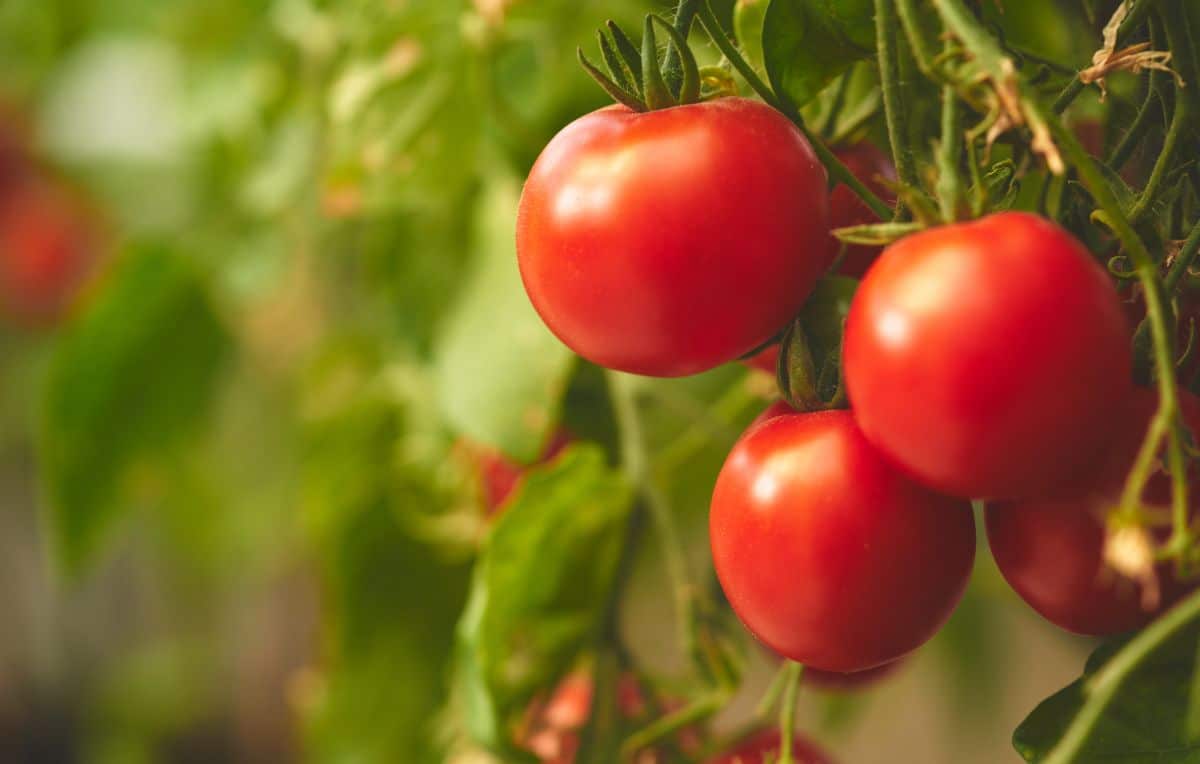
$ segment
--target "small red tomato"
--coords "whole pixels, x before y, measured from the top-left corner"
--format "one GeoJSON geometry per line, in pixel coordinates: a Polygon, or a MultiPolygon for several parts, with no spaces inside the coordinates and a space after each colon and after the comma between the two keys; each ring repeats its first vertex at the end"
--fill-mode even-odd
{"type": "MultiPolygon", "coordinates": [[[[1124,479],[1135,458],[1158,402],[1154,393],[1138,389],[1119,418],[1118,432],[1090,480],[1075,488],[1076,494],[1069,498],[988,503],[985,513],[987,532],[992,555],[1005,579],[1030,606],[1052,623],[1078,634],[1102,636],[1138,629],[1151,621],[1156,615],[1196,586],[1176,581],[1170,564],[1159,564],[1155,571],[1161,591],[1157,608],[1143,608],[1141,585],[1107,569],[1104,561],[1105,513],[1118,501],[1124,479]]],[[[1168,475],[1159,470],[1147,485],[1143,500],[1166,510],[1171,499],[1168,475]]],[[[1183,400],[1185,418],[1193,432],[1200,433],[1200,401],[1185,393],[1183,400]]],[[[1193,468],[1188,480],[1194,513],[1199,502],[1200,477],[1193,468]]]]}
{"type": "Polygon", "coordinates": [[[849,672],[871,669],[907,654],[932,636],[956,606],[970,575],[975,546],[974,520],[969,503],[937,494],[904,477],[865,440],[850,411],[825,411],[816,413],[779,415],[752,428],[735,444],[718,477],[710,511],[710,541],[717,576],[730,603],[748,629],[778,654],[822,671],[849,672]]]}
{"type": "MultiPolygon", "coordinates": [[[[834,153],[847,167],[853,175],[863,182],[869,189],[889,203],[894,203],[895,195],[889,184],[896,181],[896,169],[889,156],[870,143],[861,142],[852,145],[834,148],[834,153]]],[[[830,194],[830,227],[834,229],[878,222],[878,218],[852,190],[843,184],[839,184],[830,194]]],[[[846,253],[836,271],[841,274],[860,279],[880,253],[881,247],[860,245],[847,245],[846,253]]],[[[834,259],[840,250],[842,244],[831,234],[830,239],[830,262],[834,259]]]]}
{"type": "MultiPolygon", "coordinates": [[[[476,447],[472,449],[476,454],[485,511],[489,515],[493,515],[500,511],[519,484],[521,479],[529,467],[516,462],[500,451],[485,447],[476,447]]],[[[572,441],[571,434],[560,427],[543,450],[536,463],[540,464],[550,461],[565,449],[572,441]]]]}
{"type": "MultiPolygon", "coordinates": [[[[764,764],[768,761],[777,762],[782,750],[782,736],[777,728],[765,728],[751,734],[729,751],[709,760],[707,764],[764,764]]],[[[792,756],[795,764],[832,764],[832,759],[812,742],[797,734],[793,736],[792,756]]]]}
{"type": "Polygon", "coordinates": [[[1082,469],[1103,448],[1112,426],[1111,412],[1128,396],[1131,385],[1130,336],[1120,303],[1105,271],[1079,242],[1053,223],[1027,213],[1000,213],[972,223],[945,226],[910,236],[889,247],[866,275],[851,304],[845,332],[844,359],[847,390],[863,430],[872,443],[917,478],[941,491],[965,497],[1020,498],[1046,494],[1082,469]]]}
{"type": "Polygon", "coordinates": [[[80,203],[64,190],[41,178],[27,178],[10,187],[0,199],[0,310],[21,324],[29,326],[44,326],[53,323],[67,311],[94,263],[97,231],[80,203]]]}
{"type": "Polygon", "coordinates": [[[585,358],[606,367],[653,376],[679,376],[700,372],[738,358],[769,339],[796,314],[827,264],[828,202],[825,172],[803,134],[778,112],[761,102],[740,98],[721,99],[638,114],[621,105],[600,109],[569,124],[544,149],[527,179],[520,201],[517,224],[518,260],[526,291],[547,326],[566,344],[585,358]]]}

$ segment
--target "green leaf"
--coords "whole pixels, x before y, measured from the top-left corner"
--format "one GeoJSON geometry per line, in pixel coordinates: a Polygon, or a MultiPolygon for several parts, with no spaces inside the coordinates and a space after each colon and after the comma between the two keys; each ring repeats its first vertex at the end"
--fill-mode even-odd
{"type": "Polygon", "coordinates": [[[231,341],[217,318],[199,272],[176,251],[146,247],[128,253],[117,265],[88,311],[65,334],[50,363],[44,394],[39,451],[49,509],[52,540],[60,564],[68,573],[77,574],[123,506],[122,484],[130,469],[170,448],[203,422],[231,341]]]}
{"type": "Polygon", "coordinates": [[[593,445],[572,448],[548,467],[532,472],[494,529],[476,566],[469,600],[458,629],[459,677],[470,733],[479,743],[501,751],[510,748],[510,729],[537,691],[551,684],[594,637],[602,623],[619,562],[632,495],[625,480],[606,466],[603,453],[593,445]]]}
{"type": "MultiPolygon", "coordinates": [[[[1191,764],[1200,760],[1200,743],[1189,739],[1187,732],[1187,711],[1200,625],[1193,625],[1166,642],[1138,666],[1124,683],[1093,729],[1091,736],[1079,753],[1078,761],[1100,761],[1124,764],[1191,764]]],[[[1014,747],[1029,762],[1040,762],[1060,739],[1083,705],[1085,684],[1122,646],[1121,640],[1104,644],[1088,658],[1083,677],[1043,701],[1018,727],[1013,736],[1014,747]]]]}
{"type": "Polygon", "coordinates": [[[521,283],[514,247],[518,185],[510,177],[494,181],[482,197],[476,230],[477,256],[457,302],[442,329],[435,362],[440,406],[448,421],[464,435],[497,448],[518,461],[533,461],[543,446],[549,429],[557,419],[560,401],[575,356],[547,330],[530,303],[521,283]]]}
{"type": "Polygon", "coordinates": [[[853,63],[875,54],[872,0],[771,0],[764,20],[762,40],[764,61],[770,84],[775,91],[788,97],[798,106],[803,106],[853,63]]]}
{"type": "Polygon", "coordinates": [[[736,40],[748,62],[757,69],[761,71],[763,67],[763,34],[764,22],[769,0],[737,0],[734,6],[733,19],[736,40]]]}

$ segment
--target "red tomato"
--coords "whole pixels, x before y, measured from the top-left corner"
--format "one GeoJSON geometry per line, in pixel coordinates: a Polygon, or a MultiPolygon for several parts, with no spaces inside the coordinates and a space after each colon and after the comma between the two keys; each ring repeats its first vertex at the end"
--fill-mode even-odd
{"type": "Polygon", "coordinates": [[[23,324],[34,326],[52,323],[68,309],[94,262],[96,232],[80,204],[66,192],[40,178],[30,178],[11,185],[0,200],[0,311],[23,324]]]}
{"type": "MultiPolygon", "coordinates": [[[[471,449],[476,453],[485,511],[489,516],[497,513],[516,489],[521,479],[529,467],[516,462],[500,451],[482,446],[471,449]]],[[[561,428],[556,431],[538,459],[538,464],[550,461],[565,449],[573,441],[570,433],[561,428]]]]}
{"type": "MultiPolygon", "coordinates": [[[[870,143],[861,142],[853,145],[835,148],[834,153],[847,167],[853,175],[859,179],[872,191],[889,203],[894,203],[895,195],[889,184],[896,181],[896,169],[889,156],[870,143]]],[[[878,222],[878,218],[855,193],[843,184],[839,184],[830,195],[830,228],[839,228],[878,222]]],[[[860,245],[848,245],[845,256],[837,269],[837,273],[861,279],[881,251],[880,247],[860,245]]],[[[832,234],[829,239],[831,261],[836,257],[842,245],[832,234]]]]}
{"type": "MultiPolygon", "coordinates": [[[[1103,559],[1105,513],[1117,501],[1126,475],[1136,455],[1158,402],[1154,393],[1139,389],[1125,406],[1117,434],[1090,481],[1078,486],[1071,498],[988,503],[985,515],[988,537],[994,559],[1005,578],[1018,594],[1043,617],[1068,631],[1088,635],[1107,635],[1138,629],[1196,585],[1176,582],[1170,564],[1157,565],[1156,572],[1162,594],[1158,607],[1149,610],[1142,608],[1140,585],[1107,569],[1103,559]]],[[[1143,497],[1145,502],[1167,508],[1171,499],[1168,475],[1160,471],[1153,476],[1143,497]]],[[[1183,400],[1186,419],[1193,432],[1200,433],[1200,401],[1187,394],[1183,400]]],[[[1200,477],[1193,468],[1189,482],[1193,511],[1200,505],[1200,477]]]]}
{"type": "Polygon", "coordinates": [[[889,247],[868,273],[852,301],[845,333],[844,358],[847,389],[865,435],[882,451],[929,486],[962,497],[1019,498],[1045,494],[1085,467],[1104,445],[1112,426],[1111,412],[1128,396],[1131,384],[1130,336],[1120,303],[1105,271],[1073,237],[1050,222],[1026,213],[1000,213],[976,222],[937,228],[913,235],[889,247]]]}
{"type": "Polygon", "coordinates": [[[643,113],[614,105],[579,118],[556,135],[534,165],[522,193],[517,220],[517,249],[522,278],[532,303],[554,334],[582,356],[605,367],[654,376],[678,376],[700,372],[733,360],[768,340],[796,314],[827,264],[828,202],[826,175],[805,137],[784,116],[760,102],[739,98],[722,99],[643,113]]]}
{"type": "Polygon", "coordinates": [[[717,479],[710,515],[710,538],[716,572],[729,602],[749,630],[778,654],[821,670],[847,673],[869,669],[903,656],[926,641],[945,621],[962,595],[971,570],[975,546],[974,520],[969,503],[936,494],[904,477],[865,440],[849,410],[775,416],[747,432],[733,448],[717,479]]]}
{"type": "MultiPolygon", "coordinates": [[[[732,750],[709,760],[707,764],[763,764],[768,761],[777,762],[782,749],[782,736],[777,728],[766,728],[751,734],[732,750]]],[[[794,764],[832,764],[832,759],[813,743],[797,734],[793,736],[793,745],[792,752],[794,764]]]]}

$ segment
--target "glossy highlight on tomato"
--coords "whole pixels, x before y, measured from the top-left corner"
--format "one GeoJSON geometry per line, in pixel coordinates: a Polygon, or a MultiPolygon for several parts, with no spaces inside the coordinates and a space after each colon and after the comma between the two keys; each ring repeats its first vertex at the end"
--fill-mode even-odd
{"type": "Polygon", "coordinates": [[[962,595],[971,571],[975,547],[974,519],[968,502],[936,494],[905,477],[867,442],[849,410],[778,415],[753,427],[735,444],[718,477],[710,511],[710,540],[717,576],[733,609],[752,633],[778,654],[818,669],[837,672],[862,671],[895,660],[924,643],[944,623],[962,595]]]}
{"type": "MultiPolygon", "coordinates": [[[[993,558],[1008,583],[1039,614],[1065,630],[1084,635],[1103,636],[1134,630],[1147,624],[1158,614],[1197,585],[1176,581],[1171,564],[1159,564],[1155,570],[1161,595],[1156,607],[1144,608],[1142,584],[1128,579],[1107,568],[1104,561],[1105,513],[1118,502],[1124,481],[1158,404],[1155,393],[1138,389],[1118,416],[1118,433],[1088,480],[1076,487],[1072,496],[1055,500],[989,502],[985,511],[987,534],[993,558]]],[[[1160,469],[1147,485],[1143,500],[1166,511],[1170,501],[1169,477],[1160,469]]],[[[1193,432],[1200,433],[1200,401],[1185,393],[1182,402],[1186,421],[1193,432]]],[[[1188,476],[1193,515],[1197,509],[1200,477],[1194,467],[1188,476]]]]}
{"type": "Polygon", "coordinates": [[[543,151],[526,181],[518,210],[517,247],[520,270],[530,300],[549,328],[578,354],[602,366],[645,375],[678,376],[697,373],[738,358],[765,342],[795,315],[828,263],[828,197],[825,172],[803,134],[778,112],[761,102],[740,98],[721,99],[641,113],[616,105],[585,115],[562,130],[543,151]]]}
{"type": "MultiPolygon", "coordinates": [[[[709,760],[706,764],[764,764],[768,761],[777,762],[783,747],[781,734],[777,727],[770,727],[752,733],[729,751],[709,760]]],[[[794,734],[793,739],[792,752],[794,764],[832,764],[832,759],[816,745],[799,734],[794,734]]]]}
{"type": "Polygon", "coordinates": [[[867,273],[852,302],[845,331],[844,366],[849,397],[865,434],[877,447],[914,476],[938,490],[967,498],[1019,498],[1046,494],[1084,469],[1103,447],[1113,425],[1110,415],[1131,390],[1130,334],[1117,296],[1106,272],[1070,234],[1047,220],[1025,213],[1001,213],[976,222],[939,227],[908,237],[889,247],[867,273]]]}

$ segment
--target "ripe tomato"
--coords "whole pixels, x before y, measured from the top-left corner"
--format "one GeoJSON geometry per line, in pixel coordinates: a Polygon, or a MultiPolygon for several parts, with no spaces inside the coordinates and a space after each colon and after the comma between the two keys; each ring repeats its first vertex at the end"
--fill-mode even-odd
{"type": "Polygon", "coordinates": [[[1002,213],[974,222],[937,228],[908,237],[888,248],[868,273],[852,301],[845,333],[844,360],[847,389],[865,435],[881,450],[916,477],[939,490],[963,497],[1020,498],[1046,493],[1083,468],[1102,449],[1113,423],[1109,414],[1129,395],[1131,370],[1130,336],[1120,303],[1105,271],[1073,237],[1050,222],[1026,213],[1002,213]]]}
{"type": "MultiPolygon", "coordinates": [[[[482,446],[467,446],[475,456],[479,471],[480,487],[486,514],[493,515],[499,512],[518,486],[528,467],[517,462],[498,450],[482,446]]],[[[537,465],[550,461],[565,449],[573,441],[570,433],[560,428],[555,433],[538,458],[537,465]]]]}
{"type": "Polygon", "coordinates": [[[638,114],[621,105],[601,109],[572,122],[549,143],[534,165],[523,190],[517,219],[517,249],[521,274],[530,299],[550,329],[579,355],[606,367],[655,376],[678,376],[700,372],[733,360],[767,340],[795,315],[827,264],[828,202],[826,175],[806,139],[784,116],[760,102],[739,98],[721,99],[638,114]]]}
{"type": "MultiPolygon", "coordinates": [[[[861,142],[851,145],[834,148],[834,153],[847,167],[853,175],[863,182],[867,187],[886,201],[893,204],[895,196],[888,184],[896,181],[896,169],[889,156],[870,143],[861,142]]],[[[840,228],[877,222],[878,218],[855,193],[843,184],[839,184],[830,195],[830,228],[840,228]]],[[[881,251],[880,247],[848,244],[845,255],[837,269],[837,273],[861,279],[881,251]]],[[[831,235],[829,241],[831,262],[842,248],[840,242],[831,235]]]]}
{"type": "MultiPolygon", "coordinates": [[[[1157,565],[1156,572],[1162,594],[1158,608],[1147,610],[1142,607],[1140,585],[1106,569],[1103,557],[1105,538],[1105,512],[1116,502],[1158,402],[1154,393],[1139,389],[1129,400],[1119,418],[1118,432],[1090,479],[1076,487],[1069,498],[988,503],[985,513],[987,532],[992,554],[1002,574],[1019,595],[1044,618],[1069,631],[1087,635],[1107,635],[1138,629],[1196,585],[1176,582],[1170,564],[1157,565]]],[[[1152,478],[1143,497],[1147,503],[1167,508],[1170,501],[1169,477],[1160,470],[1152,478]]],[[[1193,431],[1200,434],[1200,401],[1186,394],[1183,401],[1186,420],[1193,431]]],[[[1193,468],[1188,481],[1194,511],[1200,504],[1200,477],[1193,468]]]]}
{"type": "Polygon", "coordinates": [[[45,179],[32,177],[10,185],[0,200],[0,311],[22,324],[36,326],[52,323],[66,312],[94,263],[97,231],[77,200],[45,179]]]}
{"type": "Polygon", "coordinates": [[[710,515],[710,539],[716,572],[729,602],[749,630],[778,654],[821,670],[841,672],[863,671],[896,659],[924,643],[945,621],[963,593],[971,570],[975,546],[974,520],[969,503],[936,494],[904,477],[865,440],[850,411],[827,411],[777,416],[755,426],[736,443],[717,478],[710,515]]]}
{"type": "MultiPolygon", "coordinates": [[[[782,749],[782,736],[777,728],[765,728],[750,735],[738,744],[734,749],[709,760],[707,764],[763,764],[768,761],[777,762],[782,749]]],[[[793,745],[792,752],[794,764],[832,764],[832,759],[813,743],[797,734],[793,736],[793,745]]]]}

